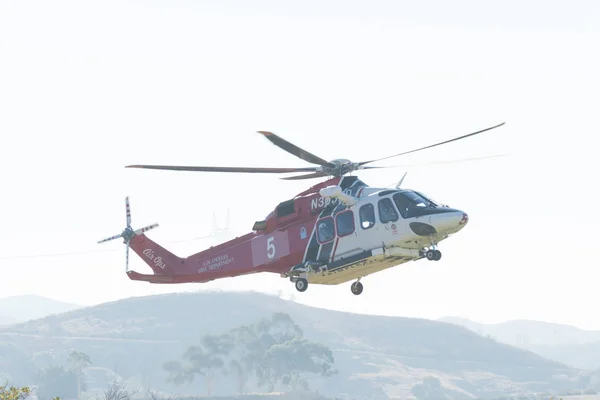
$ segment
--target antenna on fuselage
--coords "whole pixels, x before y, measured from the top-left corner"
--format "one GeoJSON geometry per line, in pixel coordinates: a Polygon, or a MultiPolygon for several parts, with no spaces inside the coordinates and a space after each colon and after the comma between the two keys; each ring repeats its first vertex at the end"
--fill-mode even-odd
{"type": "Polygon", "coordinates": [[[225,226],[223,227],[219,227],[217,223],[216,215],[213,211],[213,228],[209,236],[210,237],[220,237],[227,236],[229,235],[230,217],[230,211],[228,207],[227,212],[225,226]]]}
{"type": "Polygon", "coordinates": [[[173,242],[178,243],[191,241],[198,240],[223,237],[230,236],[229,229],[229,210],[228,208],[227,217],[227,224],[225,228],[219,228],[217,221],[216,214],[214,211],[213,214],[212,229],[208,235],[196,237],[192,239],[187,239],[173,242]]]}
{"type": "Polygon", "coordinates": [[[213,213],[213,217],[212,232],[216,231],[217,230],[218,230],[217,220],[216,219],[216,215],[214,211],[213,213]]]}
{"type": "Polygon", "coordinates": [[[213,215],[214,221],[213,225],[213,229],[208,237],[214,240],[220,241],[229,239],[233,236],[230,230],[230,211],[228,207],[227,211],[226,222],[224,227],[218,227],[216,221],[216,217],[214,217],[214,212],[213,215]]]}
{"type": "Polygon", "coordinates": [[[230,220],[230,211],[228,207],[227,212],[226,219],[226,223],[224,228],[219,228],[216,217],[216,213],[214,211],[213,214],[213,220],[212,233],[214,233],[220,231],[227,231],[229,230],[230,220]]]}
{"type": "Polygon", "coordinates": [[[407,174],[407,173],[406,171],[404,175],[401,179],[397,184],[395,188],[398,189],[400,189],[401,185],[403,182],[407,174]]]}

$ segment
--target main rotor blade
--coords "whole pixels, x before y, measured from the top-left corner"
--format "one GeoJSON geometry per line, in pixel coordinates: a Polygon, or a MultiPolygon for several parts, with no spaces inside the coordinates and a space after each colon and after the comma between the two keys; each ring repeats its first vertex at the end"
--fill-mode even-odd
{"type": "Polygon", "coordinates": [[[332,166],[329,162],[305,150],[300,148],[275,134],[271,132],[265,131],[258,131],[258,133],[262,134],[270,141],[277,146],[286,151],[298,157],[303,160],[313,164],[317,164],[323,166],[332,166]]]}
{"type": "Polygon", "coordinates": [[[221,167],[199,166],[177,166],[155,165],[129,165],[124,168],[138,168],[147,169],[166,170],[189,171],[218,172],[250,173],[280,173],[303,172],[315,172],[315,167],[298,168],[280,168],[258,167],[221,167]]]}
{"type": "Polygon", "coordinates": [[[459,163],[466,162],[483,160],[504,157],[512,155],[511,153],[504,153],[506,154],[491,155],[487,156],[458,159],[445,160],[428,162],[420,163],[404,164],[400,165],[386,166],[386,168],[390,168],[409,167],[434,165],[459,163]]]}
{"type": "Polygon", "coordinates": [[[363,165],[377,161],[379,161],[399,156],[419,151],[437,146],[466,138],[472,136],[494,129],[501,126],[505,124],[504,122],[495,126],[465,135],[448,140],[431,145],[412,150],[404,152],[390,156],[368,161],[364,161],[359,163],[359,165],[363,165]]]}
{"type": "Polygon", "coordinates": [[[314,173],[306,174],[288,177],[281,178],[279,179],[286,180],[300,180],[318,178],[328,176],[324,173],[320,172],[316,172],[314,173]]]}

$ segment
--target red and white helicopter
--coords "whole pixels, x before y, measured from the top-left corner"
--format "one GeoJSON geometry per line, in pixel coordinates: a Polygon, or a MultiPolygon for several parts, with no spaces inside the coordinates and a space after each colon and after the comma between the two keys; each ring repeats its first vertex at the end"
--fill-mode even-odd
{"type": "Polygon", "coordinates": [[[424,258],[438,262],[442,256],[437,247],[440,242],[464,228],[468,222],[468,215],[464,211],[439,204],[418,191],[399,188],[402,181],[394,188],[382,188],[370,187],[356,176],[347,176],[351,171],[384,167],[366,166],[373,162],[422,150],[468,137],[499,127],[503,123],[480,131],[384,158],[356,163],[345,159],[327,161],[308,152],[269,132],[259,131],[276,146],[318,167],[294,168],[198,167],[190,166],[132,165],[126,167],[166,170],[254,173],[277,173],[310,172],[306,174],[282,178],[289,180],[330,177],[278,205],[265,219],[255,222],[251,232],[187,257],[180,257],[170,252],[146,236],[145,232],[159,225],[155,224],[136,230],[132,229],[129,201],[126,197],[126,228],[122,233],[97,242],[98,244],[123,237],[126,247],[126,272],[131,280],[168,284],[211,281],[216,279],[263,272],[275,273],[294,282],[297,290],[304,293],[309,284],[335,285],[354,280],[351,286],[352,294],[359,295],[363,290],[361,278],[394,266],[424,258]],[[128,270],[129,247],[152,268],[154,274],[143,274],[128,270]]]}

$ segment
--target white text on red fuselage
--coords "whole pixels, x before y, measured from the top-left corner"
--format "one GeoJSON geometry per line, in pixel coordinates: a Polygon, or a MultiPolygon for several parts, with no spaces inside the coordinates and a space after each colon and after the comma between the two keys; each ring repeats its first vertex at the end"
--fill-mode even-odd
{"type": "Polygon", "coordinates": [[[149,258],[153,263],[156,266],[164,270],[166,266],[167,265],[163,262],[161,257],[155,255],[152,249],[144,249],[143,254],[149,258]]]}
{"type": "Polygon", "coordinates": [[[220,269],[220,268],[233,262],[235,257],[231,257],[227,254],[224,254],[204,261],[203,260],[202,267],[198,269],[198,273],[220,269]]]}
{"type": "MultiPolygon", "coordinates": [[[[320,196],[320,197],[312,199],[311,200],[311,211],[317,209],[326,207],[330,205],[331,204],[335,204],[339,203],[339,199],[336,197],[326,197],[320,196]]],[[[350,189],[346,189],[342,192],[349,196],[352,196],[352,190],[350,189]]]]}
{"type": "Polygon", "coordinates": [[[320,209],[318,208],[323,208],[332,204],[339,202],[338,198],[320,197],[319,198],[315,198],[311,200],[311,210],[320,209]]]}

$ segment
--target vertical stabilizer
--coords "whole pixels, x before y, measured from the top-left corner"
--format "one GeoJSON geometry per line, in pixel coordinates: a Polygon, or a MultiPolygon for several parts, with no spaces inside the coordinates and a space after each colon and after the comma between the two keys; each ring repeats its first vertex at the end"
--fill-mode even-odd
{"type": "Polygon", "coordinates": [[[143,234],[134,236],[131,240],[130,245],[132,249],[145,263],[151,267],[155,274],[160,275],[176,275],[178,271],[184,263],[184,259],[180,258],[152,240],[143,234]]]}

